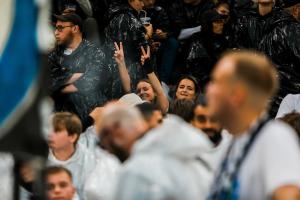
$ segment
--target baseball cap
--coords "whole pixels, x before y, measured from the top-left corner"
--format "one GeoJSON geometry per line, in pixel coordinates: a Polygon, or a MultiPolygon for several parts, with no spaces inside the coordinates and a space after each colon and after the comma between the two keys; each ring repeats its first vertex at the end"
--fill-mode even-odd
{"type": "Polygon", "coordinates": [[[71,22],[75,25],[78,25],[81,31],[82,29],[82,20],[80,16],[74,13],[67,13],[60,15],[55,15],[54,13],[54,16],[56,19],[57,20],[65,22],[71,22]]]}

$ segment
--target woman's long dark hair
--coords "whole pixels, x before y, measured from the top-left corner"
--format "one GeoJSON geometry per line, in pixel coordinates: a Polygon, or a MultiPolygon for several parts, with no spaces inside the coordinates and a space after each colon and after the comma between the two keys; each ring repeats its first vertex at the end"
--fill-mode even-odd
{"type": "Polygon", "coordinates": [[[196,77],[195,77],[191,75],[184,75],[182,76],[181,76],[176,85],[175,90],[173,97],[173,99],[177,99],[176,94],[180,83],[183,79],[187,79],[192,81],[194,83],[195,89],[195,99],[196,99],[198,95],[201,91],[200,90],[199,83],[196,77]]]}

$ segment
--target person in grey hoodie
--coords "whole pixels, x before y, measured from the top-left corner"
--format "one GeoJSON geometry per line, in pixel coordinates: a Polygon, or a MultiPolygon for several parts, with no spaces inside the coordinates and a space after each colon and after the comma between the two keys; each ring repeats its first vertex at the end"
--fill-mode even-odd
{"type": "Polygon", "coordinates": [[[151,199],[159,200],[161,199],[184,200],[205,199],[212,179],[213,174],[211,166],[201,156],[202,152],[207,152],[212,146],[208,139],[203,135],[199,134],[197,129],[192,127],[182,120],[174,116],[168,117],[162,125],[147,132],[147,126],[140,115],[136,108],[129,108],[126,106],[118,104],[110,104],[104,109],[102,119],[102,130],[100,142],[107,149],[120,157],[124,163],[119,175],[114,194],[112,199],[124,200],[151,199]]]}

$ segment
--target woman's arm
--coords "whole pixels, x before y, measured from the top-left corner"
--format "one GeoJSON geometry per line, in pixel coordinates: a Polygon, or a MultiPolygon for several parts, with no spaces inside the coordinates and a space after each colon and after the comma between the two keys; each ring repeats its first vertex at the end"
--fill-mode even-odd
{"type": "Polygon", "coordinates": [[[167,97],[164,92],[161,84],[156,75],[150,62],[150,48],[151,47],[147,46],[147,53],[143,47],[141,47],[142,52],[141,61],[146,72],[149,80],[157,96],[157,101],[158,105],[164,114],[165,113],[168,111],[169,106],[169,102],[167,97]]]}
{"type": "Polygon", "coordinates": [[[129,74],[126,67],[124,55],[123,46],[122,42],[120,42],[120,46],[115,42],[114,41],[115,49],[116,49],[114,55],[115,60],[118,66],[118,69],[119,73],[123,88],[127,94],[131,92],[131,85],[130,87],[131,82],[129,74]]]}

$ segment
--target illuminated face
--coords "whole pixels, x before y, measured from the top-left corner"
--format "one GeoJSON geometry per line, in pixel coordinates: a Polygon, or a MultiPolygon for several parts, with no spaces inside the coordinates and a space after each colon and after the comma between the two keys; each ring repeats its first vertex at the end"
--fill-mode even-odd
{"type": "Polygon", "coordinates": [[[62,171],[55,174],[51,174],[47,176],[46,181],[47,195],[47,199],[50,200],[72,200],[75,192],[75,189],[72,183],[72,181],[70,177],[67,173],[62,171]]]}
{"type": "Polygon", "coordinates": [[[63,22],[58,20],[56,23],[55,30],[54,35],[55,33],[56,43],[59,45],[68,46],[72,41],[74,36],[72,30],[74,27],[71,22],[63,22]]]}
{"type": "Polygon", "coordinates": [[[176,97],[177,99],[181,99],[194,100],[196,97],[196,92],[194,82],[188,79],[182,79],[179,84],[176,93],[176,97]]]}
{"type": "Polygon", "coordinates": [[[138,12],[141,12],[139,11],[143,10],[144,4],[143,0],[129,0],[129,3],[132,8],[138,12]]]}
{"type": "Polygon", "coordinates": [[[65,128],[61,128],[56,130],[55,130],[50,133],[48,138],[48,142],[49,148],[50,148],[55,151],[56,150],[62,150],[68,148],[73,147],[76,140],[78,136],[77,134],[70,135],[69,136],[67,131],[65,128]]]}
{"type": "Polygon", "coordinates": [[[141,99],[149,102],[153,102],[155,98],[155,94],[151,85],[151,84],[148,83],[143,81],[140,81],[137,86],[137,94],[141,99]]]}
{"type": "Polygon", "coordinates": [[[223,33],[224,24],[224,20],[217,20],[213,22],[212,21],[213,29],[213,33],[219,35],[223,33]]]}

